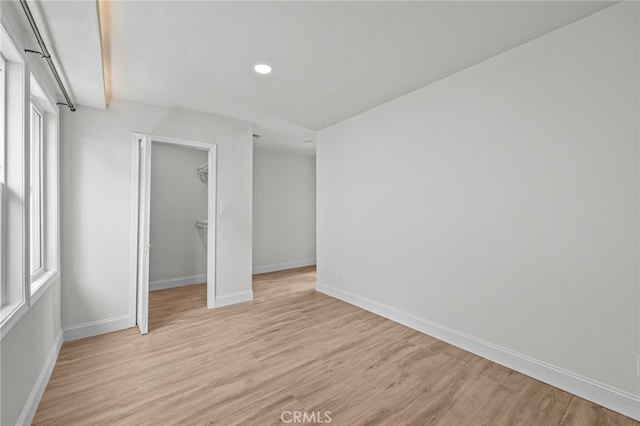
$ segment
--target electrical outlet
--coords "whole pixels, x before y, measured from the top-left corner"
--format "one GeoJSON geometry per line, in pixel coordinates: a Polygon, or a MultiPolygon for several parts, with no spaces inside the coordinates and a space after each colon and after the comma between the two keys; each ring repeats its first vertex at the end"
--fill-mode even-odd
{"type": "Polygon", "coordinates": [[[219,207],[219,210],[221,215],[225,215],[229,214],[229,204],[227,203],[221,203],[219,207]]]}
{"type": "Polygon", "coordinates": [[[341,282],[342,276],[341,277],[341,273],[340,271],[336,271],[335,274],[335,281],[337,282],[341,282]]]}

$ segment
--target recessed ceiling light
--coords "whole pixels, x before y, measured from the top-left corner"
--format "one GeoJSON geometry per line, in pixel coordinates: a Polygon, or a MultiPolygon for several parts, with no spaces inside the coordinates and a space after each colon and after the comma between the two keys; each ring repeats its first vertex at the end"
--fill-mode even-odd
{"type": "Polygon", "coordinates": [[[258,64],[254,66],[254,70],[259,74],[269,74],[272,72],[272,68],[270,65],[264,64],[258,64]]]}

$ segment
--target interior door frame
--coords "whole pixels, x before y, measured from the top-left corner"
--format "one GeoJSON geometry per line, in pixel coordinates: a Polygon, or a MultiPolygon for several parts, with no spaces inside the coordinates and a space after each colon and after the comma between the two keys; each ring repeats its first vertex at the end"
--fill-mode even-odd
{"type": "MultiPolygon", "coordinates": [[[[216,227],[217,187],[217,144],[213,143],[187,140],[153,135],[140,132],[133,132],[132,136],[131,185],[131,207],[129,285],[129,327],[135,327],[137,315],[137,302],[138,226],[138,197],[139,175],[138,171],[139,157],[138,141],[142,138],[147,138],[151,141],[150,145],[159,144],[178,146],[203,150],[207,152],[209,168],[208,175],[208,209],[207,218],[208,222],[207,235],[207,307],[212,310],[215,306],[216,294],[216,227]]],[[[152,158],[147,166],[152,167],[152,158]]]]}

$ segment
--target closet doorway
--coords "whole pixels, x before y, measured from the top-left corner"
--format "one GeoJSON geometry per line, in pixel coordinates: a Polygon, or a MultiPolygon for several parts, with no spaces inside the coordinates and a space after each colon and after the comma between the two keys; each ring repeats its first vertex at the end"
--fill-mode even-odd
{"type": "Polygon", "coordinates": [[[135,322],[142,334],[146,334],[148,330],[149,294],[150,288],[150,253],[153,249],[150,243],[151,231],[150,222],[152,206],[150,199],[152,191],[151,173],[153,161],[153,146],[168,146],[197,149],[206,152],[206,162],[193,170],[194,176],[205,184],[207,189],[207,217],[193,222],[193,233],[197,232],[206,246],[206,278],[207,308],[213,308],[215,300],[215,247],[216,179],[216,145],[212,143],[200,142],[161,137],[135,132],[132,136],[132,164],[131,229],[130,250],[131,254],[130,265],[130,288],[129,315],[135,322]]]}

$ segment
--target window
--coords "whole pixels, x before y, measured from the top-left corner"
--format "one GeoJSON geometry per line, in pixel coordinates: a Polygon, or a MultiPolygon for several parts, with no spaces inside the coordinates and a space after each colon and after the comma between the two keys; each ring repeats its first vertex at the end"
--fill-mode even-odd
{"type": "Polygon", "coordinates": [[[2,188],[0,196],[0,281],[1,285],[0,326],[0,338],[4,337],[11,328],[28,309],[27,282],[29,277],[25,275],[24,265],[25,261],[24,256],[28,241],[24,241],[25,227],[29,225],[24,214],[24,201],[28,200],[28,187],[25,177],[26,160],[24,154],[29,142],[29,133],[23,124],[30,119],[25,115],[30,98],[25,98],[25,88],[28,79],[24,62],[19,50],[8,35],[7,28],[0,24],[0,187],[2,188]]]}
{"type": "Polygon", "coordinates": [[[44,242],[43,222],[44,216],[44,207],[43,198],[44,187],[43,178],[44,174],[43,165],[43,114],[38,106],[32,100],[31,107],[30,155],[30,183],[29,187],[30,217],[29,223],[30,227],[30,266],[31,282],[41,276],[44,271],[44,258],[43,254],[44,242]]]}
{"type": "Polygon", "coordinates": [[[57,114],[55,104],[42,88],[35,76],[31,75],[30,85],[31,99],[28,111],[30,124],[29,139],[29,180],[28,191],[29,213],[26,224],[29,228],[28,252],[30,285],[30,297],[27,302],[31,305],[36,302],[57,278],[59,267],[58,240],[58,172],[57,159],[58,155],[57,142],[57,114]]]}
{"type": "Polygon", "coordinates": [[[43,67],[26,64],[21,54],[22,50],[13,43],[7,28],[0,23],[0,288],[0,341],[21,318],[59,278],[59,225],[58,180],[58,110],[55,103],[55,93],[43,90],[35,76],[43,72],[43,67]],[[24,264],[30,265],[25,271],[24,264]]]}
{"type": "Polygon", "coordinates": [[[5,289],[4,259],[5,243],[4,228],[5,206],[4,200],[5,194],[5,167],[4,163],[6,139],[5,138],[5,106],[6,102],[5,87],[5,62],[4,58],[0,53],[0,307],[6,302],[5,289]]]}

